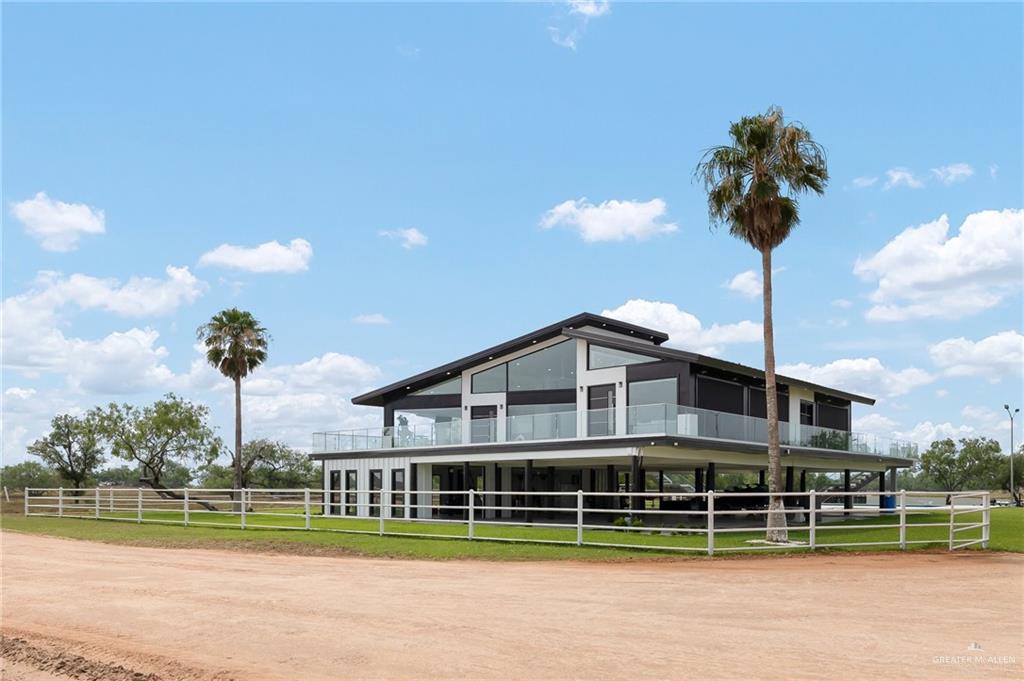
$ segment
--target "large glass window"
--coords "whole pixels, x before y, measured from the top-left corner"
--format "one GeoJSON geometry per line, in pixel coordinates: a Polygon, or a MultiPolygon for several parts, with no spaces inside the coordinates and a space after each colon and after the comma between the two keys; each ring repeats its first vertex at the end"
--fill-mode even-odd
{"type": "Polygon", "coordinates": [[[697,381],[697,406],[702,409],[744,415],[744,387],[740,384],[708,377],[700,376],[697,381]]]}
{"type": "Polygon", "coordinates": [[[512,441],[543,439],[572,438],[576,436],[576,403],[552,403],[550,404],[508,405],[507,409],[508,419],[508,439],[512,441]]]}
{"type": "Polygon", "coordinates": [[[405,488],[405,470],[401,468],[391,470],[391,488],[392,492],[391,501],[391,517],[398,518],[404,517],[404,513],[405,495],[398,492],[404,492],[405,488]]]}
{"type": "Polygon", "coordinates": [[[442,395],[461,394],[462,390],[462,380],[461,375],[455,377],[433,385],[412,393],[414,395],[442,395]]]}
{"type": "Polygon", "coordinates": [[[815,425],[815,408],[814,403],[802,400],[800,401],[800,425],[804,425],[811,426],[815,425]]]}
{"type": "Polygon", "coordinates": [[[369,515],[375,517],[379,517],[381,512],[381,493],[383,476],[382,475],[382,470],[377,469],[369,471],[369,487],[370,491],[369,500],[369,515]]]}
{"type": "Polygon", "coordinates": [[[345,488],[346,490],[344,515],[357,516],[357,470],[347,470],[345,473],[345,488]]]}
{"type": "Polygon", "coordinates": [[[564,389],[576,389],[576,341],[564,341],[550,347],[531,353],[508,362],[508,391],[518,391],[564,389]]]}
{"type": "Polygon", "coordinates": [[[640,405],[664,404],[673,405],[678,403],[677,379],[675,377],[660,379],[630,382],[628,388],[628,402],[629,406],[640,405]]]}
{"type": "Polygon", "coordinates": [[[472,375],[471,387],[473,393],[486,393],[505,392],[507,388],[507,364],[502,364],[472,375]]]}
{"type": "Polygon", "coordinates": [[[591,343],[588,347],[588,365],[590,369],[597,369],[661,361],[657,358],[643,355],[636,353],[601,346],[591,343]]]}

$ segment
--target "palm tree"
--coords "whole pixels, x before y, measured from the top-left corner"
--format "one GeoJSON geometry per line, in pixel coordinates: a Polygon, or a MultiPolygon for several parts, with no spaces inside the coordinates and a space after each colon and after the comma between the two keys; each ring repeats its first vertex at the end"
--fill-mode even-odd
{"type": "Polygon", "coordinates": [[[708,196],[709,217],[713,226],[728,225],[730,234],[746,242],[761,254],[763,287],[763,318],[765,385],[767,398],[769,487],[770,499],[766,538],[770,541],[788,541],[782,498],[776,495],[782,488],[772,309],[772,250],[784,242],[799,222],[799,208],[797,196],[809,191],[822,195],[828,180],[825,150],[799,122],[786,124],[782,108],[770,107],[765,114],[745,117],[729,127],[732,143],[707,149],[695,170],[695,177],[702,181],[708,196]]]}
{"type": "Polygon", "coordinates": [[[197,329],[197,338],[205,344],[207,361],[225,376],[233,380],[235,389],[235,443],[233,460],[235,487],[240,489],[243,484],[242,457],[241,380],[263,363],[267,356],[267,347],[271,337],[250,312],[231,307],[213,316],[210,321],[197,329]]]}

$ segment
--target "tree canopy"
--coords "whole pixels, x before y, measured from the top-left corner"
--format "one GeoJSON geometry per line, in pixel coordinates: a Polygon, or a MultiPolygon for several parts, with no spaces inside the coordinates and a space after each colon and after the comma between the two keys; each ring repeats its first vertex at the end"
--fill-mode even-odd
{"type": "Polygon", "coordinates": [[[81,418],[66,414],[54,416],[51,422],[51,433],[33,443],[26,449],[30,454],[40,457],[44,463],[57,471],[61,478],[71,483],[76,488],[82,487],[86,480],[92,477],[97,469],[105,460],[96,422],[90,417],[81,418]]]}
{"type": "Polygon", "coordinates": [[[169,392],[163,399],[144,407],[112,403],[105,408],[96,408],[90,414],[96,421],[99,431],[110,445],[112,454],[140,466],[140,475],[155,484],[161,484],[171,462],[182,464],[186,461],[206,462],[216,457],[220,448],[219,440],[207,424],[208,408],[204,405],[194,404],[169,392]]]}

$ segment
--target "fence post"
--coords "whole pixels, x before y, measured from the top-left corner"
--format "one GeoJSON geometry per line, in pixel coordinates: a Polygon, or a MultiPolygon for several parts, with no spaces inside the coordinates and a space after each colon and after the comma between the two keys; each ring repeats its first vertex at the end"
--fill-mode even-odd
{"type": "Polygon", "coordinates": [[[816,497],[816,492],[813,488],[809,494],[810,511],[809,522],[809,546],[811,550],[814,550],[816,546],[816,518],[817,514],[816,497]]]}
{"type": "Polygon", "coordinates": [[[900,493],[899,524],[899,546],[901,550],[906,550],[906,533],[907,529],[906,524],[906,491],[901,488],[900,493]]]}
{"type": "Polygon", "coordinates": [[[583,543],[583,500],[584,498],[582,489],[577,491],[577,533],[576,542],[577,546],[581,546],[583,543]]]}
{"type": "Polygon", "coordinates": [[[983,516],[982,539],[982,548],[987,550],[990,537],[990,492],[985,492],[983,496],[983,516]]]}
{"type": "Polygon", "coordinates": [[[954,517],[955,497],[951,494],[949,497],[949,542],[948,549],[952,552],[954,544],[954,517]]]}
{"type": "Polygon", "coordinates": [[[474,490],[470,489],[468,495],[468,539],[473,541],[475,534],[475,515],[474,490]]]}
{"type": "Polygon", "coordinates": [[[378,535],[383,537],[385,530],[385,510],[386,506],[390,510],[387,503],[388,499],[388,496],[383,489],[383,484],[379,494],[378,510],[379,520],[378,535]]]}
{"type": "Polygon", "coordinates": [[[63,487],[58,488],[58,517],[63,517],[63,487]]]}
{"type": "Polygon", "coordinates": [[[183,498],[184,526],[188,528],[190,519],[189,514],[189,499],[190,497],[188,488],[185,488],[183,498]]]}
{"type": "Polygon", "coordinates": [[[137,523],[142,523],[143,513],[143,491],[140,487],[137,490],[137,523]]]}
{"type": "Polygon", "coordinates": [[[709,556],[713,556],[714,552],[714,490],[708,490],[707,495],[707,552],[709,556]]]}
{"type": "Polygon", "coordinates": [[[94,489],[94,517],[99,520],[100,517],[100,490],[98,487],[94,489]]]}
{"type": "Polygon", "coordinates": [[[113,514],[114,511],[114,492],[112,487],[108,493],[108,511],[113,514]]]}
{"type": "Polygon", "coordinates": [[[304,521],[306,530],[310,530],[311,526],[310,503],[310,488],[304,488],[304,521]]]}
{"type": "Polygon", "coordinates": [[[23,502],[24,504],[24,516],[27,517],[29,516],[29,500],[31,488],[24,488],[23,492],[24,496],[23,502]]]}
{"type": "Polygon", "coordinates": [[[246,529],[247,498],[247,490],[243,488],[239,490],[240,494],[241,507],[240,516],[240,524],[242,530],[246,529]]]}

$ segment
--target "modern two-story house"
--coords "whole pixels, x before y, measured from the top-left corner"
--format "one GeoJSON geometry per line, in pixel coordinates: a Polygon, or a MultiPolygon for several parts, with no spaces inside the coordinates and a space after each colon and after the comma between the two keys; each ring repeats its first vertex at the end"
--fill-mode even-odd
{"type": "MultiPolygon", "coordinates": [[[[766,399],[763,370],[665,346],[668,334],[593,314],[583,313],[354,398],[353,403],[382,408],[382,425],[378,428],[314,433],[312,459],[322,462],[324,491],[331,502],[327,513],[361,516],[377,515],[382,494],[388,499],[387,517],[443,517],[446,503],[445,491],[472,489],[481,494],[481,505],[504,507],[487,510],[486,517],[530,521],[530,512],[516,513],[515,506],[554,507],[576,501],[555,495],[518,498],[515,492],[663,492],[668,474],[684,471],[697,492],[716,488],[716,476],[726,471],[756,472],[763,483],[767,462],[766,399]]],[[[782,455],[787,491],[801,491],[808,471],[840,472],[846,489],[855,481],[877,478],[884,491],[888,471],[894,486],[896,468],[910,466],[913,445],[851,432],[851,403],[873,405],[874,399],[780,375],[778,388],[782,455]]]]}

